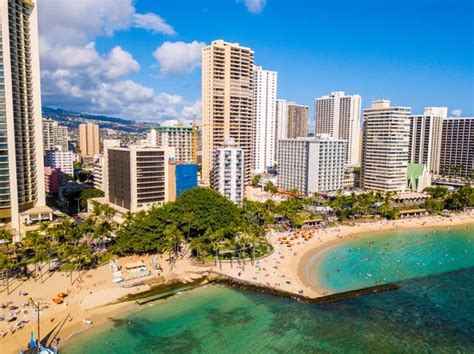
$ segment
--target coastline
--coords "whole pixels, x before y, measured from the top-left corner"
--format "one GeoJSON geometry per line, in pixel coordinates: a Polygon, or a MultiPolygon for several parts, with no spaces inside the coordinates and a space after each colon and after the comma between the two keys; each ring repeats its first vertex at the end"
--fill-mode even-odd
{"type": "MultiPolygon", "coordinates": [[[[180,259],[173,268],[166,262],[165,257],[160,258],[160,264],[163,268],[163,272],[158,274],[154,272],[144,280],[148,284],[126,289],[113,284],[111,272],[107,264],[89,272],[90,277],[72,287],[71,294],[68,298],[69,306],[65,307],[54,305],[42,315],[42,337],[49,333],[48,344],[56,337],[61,338],[60,347],[77,334],[111,321],[111,318],[120,317],[125,313],[141,308],[134,300],[128,301],[125,297],[129,295],[138,295],[148,291],[156,285],[169,284],[178,281],[184,284],[215,275],[224,278],[228,284],[234,282],[245,288],[277,294],[285,294],[298,300],[313,300],[327,295],[326,290],[307,281],[307,264],[312,257],[350,239],[358,238],[375,233],[379,234],[397,230],[410,230],[424,228],[438,228],[474,225],[474,212],[454,214],[450,217],[431,216],[393,221],[380,220],[380,221],[322,229],[304,230],[312,234],[312,238],[306,241],[298,238],[290,248],[278,242],[278,238],[289,233],[275,233],[269,238],[275,251],[252,264],[250,260],[206,266],[196,266],[191,259],[180,259]],[[86,325],[81,322],[85,318],[92,319],[93,325],[86,325]],[[126,301],[117,303],[120,299],[126,301]],[[70,315],[73,319],[68,321],[70,315]]],[[[56,273],[43,284],[29,280],[20,289],[29,291],[37,296],[50,300],[55,294],[68,288],[68,278],[62,273],[56,273]],[[54,285],[54,289],[48,289],[48,284],[54,285]],[[37,286],[41,288],[36,295],[37,286]]],[[[16,353],[28,340],[32,329],[36,332],[36,321],[33,320],[20,331],[0,339],[0,345],[6,353],[16,353]]],[[[142,260],[148,265],[152,256],[142,257],[119,258],[121,264],[142,260]]],[[[17,289],[6,298],[24,302],[26,298],[20,298],[17,289]]]]}
{"type": "Polygon", "coordinates": [[[308,266],[311,261],[314,260],[314,266],[320,264],[324,254],[333,248],[349,240],[358,239],[373,235],[375,231],[378,235],[395,231],[446,228],[454,227],[455,228],[474,225],[474,212],[458,214],[449,217],[431,216],[400,220],[388,221],[382,222],[384,227],[379,229],[377,227],[381,221],[374,223],[361,224],[354,226],[341,226],[336,238],[333,237],[328,241],[314,247],[305,247],[303,255],[298,261],[295,268],[293,269],[297,276],[306,287],[310,288],[323,295],[331,294],[331,292],[318,284],[318,282],[314,283],[308,278],[308,266]],[[319,259],[313,260],[316,256],[319,259]]]}

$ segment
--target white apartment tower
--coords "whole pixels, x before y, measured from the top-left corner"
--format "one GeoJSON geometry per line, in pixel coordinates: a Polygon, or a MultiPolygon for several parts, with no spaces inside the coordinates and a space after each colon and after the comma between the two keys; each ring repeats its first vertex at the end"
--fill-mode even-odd
{"type": "Polygon", "coordinates": [[[148,141],[152,143],[152,146],[164,147],[166,146],[175,148],[177,161],[185,163],[189,163],[193,162],[193,129],[191,125],[187,125],[174,120],[162,122],[159,128],[152,129],[148,137],[148,141]]]}
{"type": "Polygon", "coordinates": [[[43,131],[43,147],[44,151],[51,150],[55,150],[56,146],[60,146],[63,151],[68,150],[68,127],[59,125],[56,121],[48,119],[43,119],[42,123],[43,131]]]}
{"type": "Polygon", "coordinates": [[[295,189],[307,195],[316,193],[337,191],[343,189],[344,171],[344,165],[346,161],[346,157],[347,141],[333,138],[326,134],[322,134],[314,138],[307,138],[285,139],[279,141],[278,150],[278,170],[277,183],[280,188],[289,191],[295,189]]]}
{"type": "Polygon", "coordinates": [[[225,143],[223,147],[219,148],[214,151],[214,156],[211,180],[211,187],[236,203],[242,203],[244,196],[244,174],[245,152],[240,148],[236,146],[232,139],[228,139],[225,143]]]}
{"type": "Polygon", "coordinates": [[[255,173],[262,173],[266,171],[267,167],[275,165],[276,143],[276,121],[277,117],[276,112],[277,72],[265,70],[260,66],[254,66],[254,86],[255,92],[254,96],[255,108],[254,153],[254,167],[253,169],[255,173]]]}
{"type": "Polygon", "coordinates": [[[384,192],[392,191],[397,192],[405,191],[407,183],[407,167],[409,159],[408,153],[409,147],[410,121],[409,117],[411,112],[410,107],[391,107],[389,100],[381,100],[377,101],[373,101],[371,108],[364,110],[363,144],[361,177],[362,187],[368,190],[376,190],[384,192]]]}
{"type": "Polygon", "coordinates": [[[447,107],[426,107],[423,115],[414,115],[410,116],[410,133],[409,156],[409,162],[412,163],[425,164],[430,174],[439,175],[441,146],[442,141],[443,121],[447,116],[447,107]]]}
{"type": "Polygon", "coordinates": [[[223,146],[225,140],[230,138],[234,140],[237,146],[241,148],[245,154],[244,168],[245,176],[245,183],[250,183],[252,163],[252,143],[254,124],[254,87],[253,70],[254,52],[249,48],[241,46],[237,43],[229,43],[222,40],[216,40],[210,45],[203,48],[202,53],[202,179],[205,184],[210,184],[211,171],[213,162],[214,151],[223,146]]]}
{"type": "Polygon", "coordinates": [[[21,0],[2,0],[0,4],[0,90],[2,94],[0,100],[0,223],[7,223],[11,221],[11,229],[18,230],[20,223],[20,213],[32,208],[38,209],[45,206],[45,191],[43,153],[40,77],[38,38],[37,7],[33,1],[21,0]]]}
{"type": "Polygon", "coordinates": [[[45,166],[49,166],[53,168],[57,168],[61,169],[61,172],[67,175],[73,175],[74,173],[73,162],[74,164],[74,153],[69,150],[64,150],[59,146],[54,150],[49,150],[45,152],[44,158],[44,162],[45,166]]]}
{"type": "Polygon", "coordinates": [[[315,99],[315,135],[322,134],[327,134],[337,139],[342,139],[347,141],[347,159],[346,164],[354,166],[360,164],[359,147],[360,143],[361,105],[361,97],[358,95],[345,95],[345,92],[332,92],[329,96],[325,96],[315,99]]]}

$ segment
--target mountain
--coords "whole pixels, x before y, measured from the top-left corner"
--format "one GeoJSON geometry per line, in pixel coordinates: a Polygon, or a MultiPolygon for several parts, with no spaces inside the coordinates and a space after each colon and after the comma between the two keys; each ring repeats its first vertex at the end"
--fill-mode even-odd
{"type": "Polygon", "coordinates": [[[150,129],[150,127],[157,126],[157,124],[142,122],[138,122],[121,118],[90,114],[88,113],[82,113],[70,111],[59,108],[55,108],[44,106],[42,110],[43,114],[43,118],[51,119],[56,121],[61,125],[67,126],[71,128],[77,128],[79,124],[88,122],[97,124],[102,128],[107,128],[127,132],[142,132],[150,129]]]}

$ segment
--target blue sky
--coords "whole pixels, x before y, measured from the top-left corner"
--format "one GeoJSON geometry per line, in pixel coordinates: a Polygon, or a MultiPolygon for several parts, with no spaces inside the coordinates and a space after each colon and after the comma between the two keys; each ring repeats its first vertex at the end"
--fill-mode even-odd
{"type": "Polygon", "coordinates": [[[199,114],[200,84],[199,50],[201,46],[219,38],[254,48],[256,64],[279,72],[278,97],[313,106],[313,98],[336,91],[362,95],[363,107],[369,106],[372,99],[385,98],[391,100],[393,105],[411,106],[415,113],[421,113],[424,106],[447,106],[449,111],[460,110],[463,116],[474,115],[474,6],[472,0],[358,0],[207,0],[104,0],[68,2],[57,0],[43,0],[40,10],[40,26],[43,75],[43,103],[77,110],[116,115],[132,119],[159,120],[170,118],[190,119],[199,114]],[[81,13],[89,13],[89,18],[82,20],[81,13]],[[66,58],[68,65],[57,58],[66,58]],[[79,58],[70,62],[67,58],[79,58]],[[52,52],[60,54],[53,58],[52,52]]]}

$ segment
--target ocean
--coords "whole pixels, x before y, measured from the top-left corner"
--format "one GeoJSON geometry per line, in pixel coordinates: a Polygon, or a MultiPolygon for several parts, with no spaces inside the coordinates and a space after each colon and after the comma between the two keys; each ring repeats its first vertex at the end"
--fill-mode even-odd
{"type": "MultiPolygon", "coordinates": [[[[144,306],[137,311],[111,321],[95,329],[76,335],[61,351],[68,354],[88,353],[322,353],[474,353],[474,261],[470,239],[474,242],[473,227],[447,230],[440,229],[426,237],[432,230],[409,231],[381,234],[375,241],[365,237],[360,244],[344,245],[325,253],[320,261],[325,270],[319,275],[333,291],[356,288],[362,285],[372,285],[372,278],[382,279],[387,276],[389,268],[399,275],[392,279],[405,279],[396,282],[401,286],[399,290],[378,293],[330,304],[319,305],[300,303],[289,299],[216,285],[210,285],[144,306]],[[361,247],[359,256],[370,257],[363,272],[372,276],[354,281],[349,275],[357,259],[347,247],[361,247]],[[378,267],[371,262],[380,261],[378,267]],[[334,256],[344,258],[334,261],[334,256]]],[[[310,275],[318,276],[314,271],[310,275]]]]}

